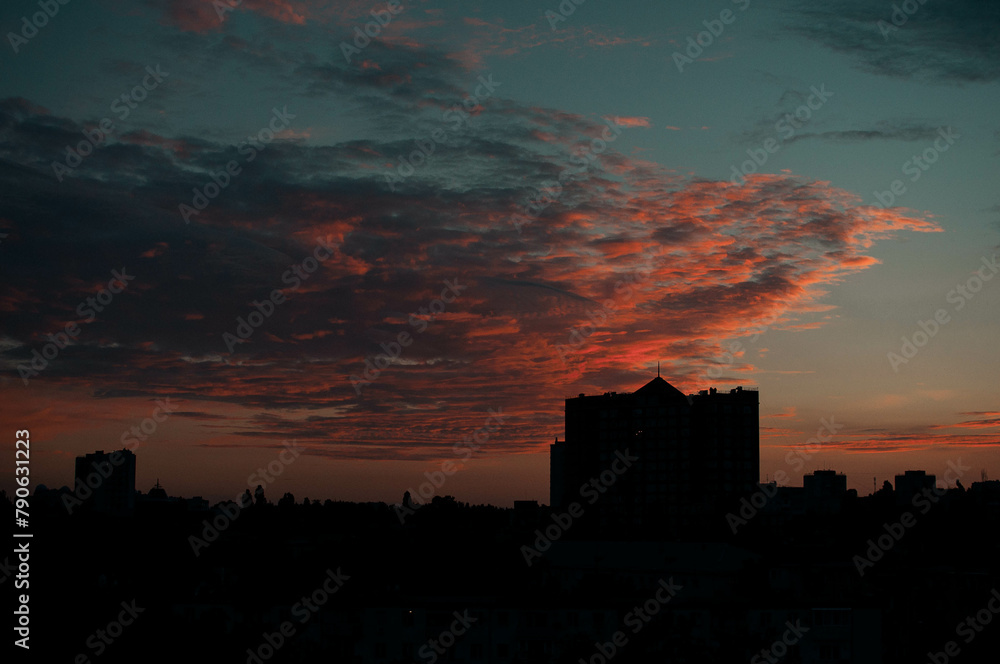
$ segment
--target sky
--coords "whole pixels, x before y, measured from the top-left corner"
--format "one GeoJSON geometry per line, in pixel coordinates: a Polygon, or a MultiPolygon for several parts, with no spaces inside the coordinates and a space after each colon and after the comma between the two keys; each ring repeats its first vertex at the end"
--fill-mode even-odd
{"type": "MultiPolygon", "coordinates": [[[[1000,237],[1000,6],[990,0],[879,2],[857,0],[687,3],[380,1],[71,0],[65,4],[10,0],[0,16],[0,418],[5,436],[30,430],[33,484],[72,485],[75,456],[127,447],[137,455],[137,488],[219,500],[240,494],[268,465],[267,496],[393,502],[435,478],[434,493],[474,503],[548,502],[548,446],[563,430],[564,399],[583,393],[631,392],[660,373],[685,393],[742,386],[760,389],[761,480],[836,468],[862,496],[903,470],[960,471],[965,487],[987,472],[1000,478],[1000,390],[997,383],[1000,237]],[[292,440],[302,453],[286,464],[279,455],[292,440]]],[[[13,473],[4,469],[1,486],[12,493],[13,473]]]]}

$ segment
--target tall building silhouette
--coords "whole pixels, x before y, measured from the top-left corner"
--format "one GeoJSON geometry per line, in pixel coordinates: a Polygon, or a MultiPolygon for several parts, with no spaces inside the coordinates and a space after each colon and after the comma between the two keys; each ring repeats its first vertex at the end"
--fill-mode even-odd
{"type": "Polygon", "coordinates": [[[565,413],[565,440],[555,442],[550,449],[550,501],[553,507],[565,509],[574,501],[586,506],[587,499],[581,499],[581,489],[597,477],[600,487],[612,480],[617,452],[637,458],[627,470],[617,475],[594,505],[602,523],[682,529],[698,524],[705,516],[723,514],[731,508],[734,500],[755,490],[759,479],[759,395],[755,389],[736,388],[727,393],[711,389],[687,396],[658,376],[633,393],[610,393],[566,399],[565,413]]]}
{"type": "Polygon", "coordinates": [[[812,513],[820,513],[831,514],[839,512],[844,498],[847,494],[847,479],[846,475],[838,473],[834,470],[815,470],[812,474],[803,476],[803,486],[802,491],[806,510],[812,513]]]}
{"type": "Polygon", "coordinates": [[[100,451],[81,457],[76,457],[75,466],[76,486],[84,485],[91,490],[91,494],[83,503],[96,512],[120,515],[131,514],[135,507],[135,493],[136,459],[135,454],[125,448],[108,454],[100,451]]]}
{"type": "Polygon", "coordinates": [[[931,490],[935,488],[936,484],[936,475],[928,475],[924,470],[906,470],[904,474],[895,476],[895,500],[898,505],[908,505],[916,495],[921,493],[925,490],[931,490]]]}

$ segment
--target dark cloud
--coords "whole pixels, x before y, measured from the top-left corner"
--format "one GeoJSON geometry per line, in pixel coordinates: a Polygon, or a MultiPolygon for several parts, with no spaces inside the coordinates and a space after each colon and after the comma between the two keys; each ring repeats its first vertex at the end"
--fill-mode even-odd
{"type": "Polygon", "coordinates": [[[925,124],[904,124],[896,125],[890,122],[877,123],[875,128],[867,129],[829,131],[810,133],[799,133],[787,140],[786,143],[791,143],[805,139],[818,139],[839,142],[856,142],[878,140],[891,140],[911,142],[916,141],[932,141],[938,137],[939,127],[925,124]]]}
{"type": "Polygon", "coordinates": [[[784,7],[787,18],[786,29],[850,57],[859,68],[884,76],[921,79],[946,83],[992,81],[1000,77],[1000,5],[993,0],[958,0],[947,2],[886,2],[882,0],[843,0],[819,3],[794,0],[784,7]],[[894,8],[903,5],[917,8],[912,14],[896,13],[898,28],[893,22],[894,8]]]}
{"type": "MultiPolygon", "coordinates": [[[[188,401],[183,413],[215,436],[213,444],[296,437],[331,455],[358,458],[436,458],[443,445],[475,430],[490,406],[512,413],[494,449],[527,452],[560,426],[562,393],[569,384],[593,392],[638,382],[644,358],[660,358],[679,385],[699,385],[720,352],[716,340],[740,335],[746,321],[774,319],[777,326],[808,315],[827,285],[876,262],[867,252],[872,242],[905,231],[934,231],[934,224],[896,211],[865,207],[848,192],[792,176],[752,176],[745,187],[688,177],[616,152],[613,141],[598,155],[592,140],[612,130],[598,118],[516,104],[497,91],[452,131],[443,114],[476,86],[476,77],[432,50],[394,46],[375,51],[383,74],[349,71],[335,61],[295,65],[298,84],[315,94],[348,99],[375,118],[371,134],[326,146],[281,134],[250,162],[235,144],[141,130],[110,138],[59,182],[51,167],[88,127],[16,98],[0,102],[0,183],[5,195],[1,272],[6,288],[0,300],[0,359],[7,391],[22,389],[17,369],[69,322],[79,324],[80,334],[32,383],[87,390],[98,398],[169,397],[188,401]],[[242,168],[187,225],[178,210],[232,161],[242,168]],[[136,278],[89,322],[77,309],[123,267],[136,278]],[[449,137],[391,189],[385,176],[442,125],[449,137]],[[540,189],[559,182],[559,194],[518,230],[510,221],[540,189]],[[413,340],[357,392],[353,384],[404,332],[413,340]],[[223,335],[237,335],[239,321],[261,311],[262,325],[230,352],[223,335]],[[330,254],[306,277],[295,275],[321,243],[330,254]],[[286,299],[272,307],[261,305],[278,288],[286,299]],[[578,344],[571,333],[594,326],[578,344]]],[[[749,369],[742,364],[726,369],[737,376],[749,369]]]]}
{"type": "MultiPolygon", "coordinates": [[[[892,118],[876,122],[867,127],[855,128],[818,129],[833,125],[840,121],[825,112],[822,105],[809,109],[809,114],[801,113],[797,116],[795,111],[804,105],[812,94],[811,90],[788,89],[781,95],[774,111],[763,117],[734,137],[736,143],[742,145],[757,145],[770,138],[781,144],[789,144],[806,139],[816,139],[837,142],[859,142],[877,140],[890,140],[911,142],[937,139],[941,125],[925,120],[892,118]]],[[[835,96],[836,92],[824,86],[820,89],[835,96]]],[[[815,96],[811,101],[814,107],[818,104],[815,96]]]]}

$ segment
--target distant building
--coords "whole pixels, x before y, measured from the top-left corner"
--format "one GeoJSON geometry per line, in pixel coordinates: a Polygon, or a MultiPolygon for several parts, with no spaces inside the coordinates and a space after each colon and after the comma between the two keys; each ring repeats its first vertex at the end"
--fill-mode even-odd
{"type": "Polygon", "coordinates": [[[772,482],[760,484],[762,494],[770,497],[761,510],[762,521],[773,527],[785,527],[793,524],[807,514],[803,487],[777,486],[777,482],[772,482]]]}
{"type": "Polygon", "coordinates": [[[909,505],[917,494],[921,493],[926,489],[933,489],[936,485],[936,477],[933,475],[928,475],[922,470],[907,470],[904,475],[895,475],[895,501],[897,505],[909,505]]]}
{"type": "Polygon", "coordinates": [[[551,445],[550,468],[550,500],[553,508],[565,508],[573,501],[588,506],[587,493],[581,494],[581,488],[596,478],[605,489],[594,505],[604,524],[660,525],[672,530],[699,524],[710,515],[726,514],[736,497],[754,492],[759,478],[759,392],[737,388],[723,394],[713,388],[688,397],[658,376],[633,393],[608,393],[598,396],[580,396],[565,401],[565,439],[551,445]],[[618,454],[626,454],[637,458],[626,471],[618,454]]]}
{"type": "Polygon", "coordinates": [[[156,484],[148,493],[145,500],[154,501],[167,501],[169,497],[157,478],[156,484]]]}
{"type": "Polygon", "coordinates": [[[107,454],[102,451],[76,458],[75,465],[76,486],[84,485],[90,489],[90,496],[84,502],[85,507],[99,513],[118,515],[127,515],[133,513],[135,506],[136,457],[130,450],[123,449],[107,454]]]}
{"type": "Polygon", "coordinates": [[[828,514],[840,513],[844,498],[847,494],[847,477],[832,470],[815,470],[811,475],[803,476],[803,492],[806,510],[811,513],[828,514]]]}
{"type": "Polygon", "coordinates": [[[136,498],[140,512],[144,516],[155,514],[161,515],[186,511],[193,512],[203,512],[209,509],[208,501],[199,496],[191,498],[175,497],[169,496],[157,478],[156,484],[145,495],[138,491],[136,498]]]}
{"type": "Polygon", "coordinates": [[[972,483],[969,490],[970,497],[979,505],[981,509],[987,510],[995,515],[1000,513],[1000,481],[996,480],[982,480],[984,481],[972,483]]]}

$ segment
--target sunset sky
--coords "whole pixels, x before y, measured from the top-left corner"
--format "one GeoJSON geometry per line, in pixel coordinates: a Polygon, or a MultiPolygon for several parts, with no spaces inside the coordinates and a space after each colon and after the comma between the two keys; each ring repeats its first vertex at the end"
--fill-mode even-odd
{"type": "MultiPolygon", "coordinates": [[[[761,478],[833,468],[863,494],[909,468],[944,476],[950,461],[970,468],[961,483],[1000,477],[1000,277],[1000,6],[992,0],[912,3],[894,22],[892,1],[575,2],[337,1],[73,0],[34,27],[38,1],[10,0],[0,10],[0,419],[8,441],[19,428],[32,431],[32,481],[54,487],[72,484],[74,456],[121,447],[154,411],[161,420],[137,447],[137,488],[147,491],[158,479],[171,495],[232,498],[293,439],[306,451],[266,487],[266,495],[397,502],[479,431],[481,448],[436,492],[474,503],[548,498],[548,444],[562,435],[565,397],[636,390],[657,372],[683,391],[760,387],[761,478]],[[831,419],[843,427],[796,465],[785,460],[831,419]],[[377,357],[402,339],[397,358],[377,357]]],[[[0,486],[13,491],[11,462],[0,486]]]]}

